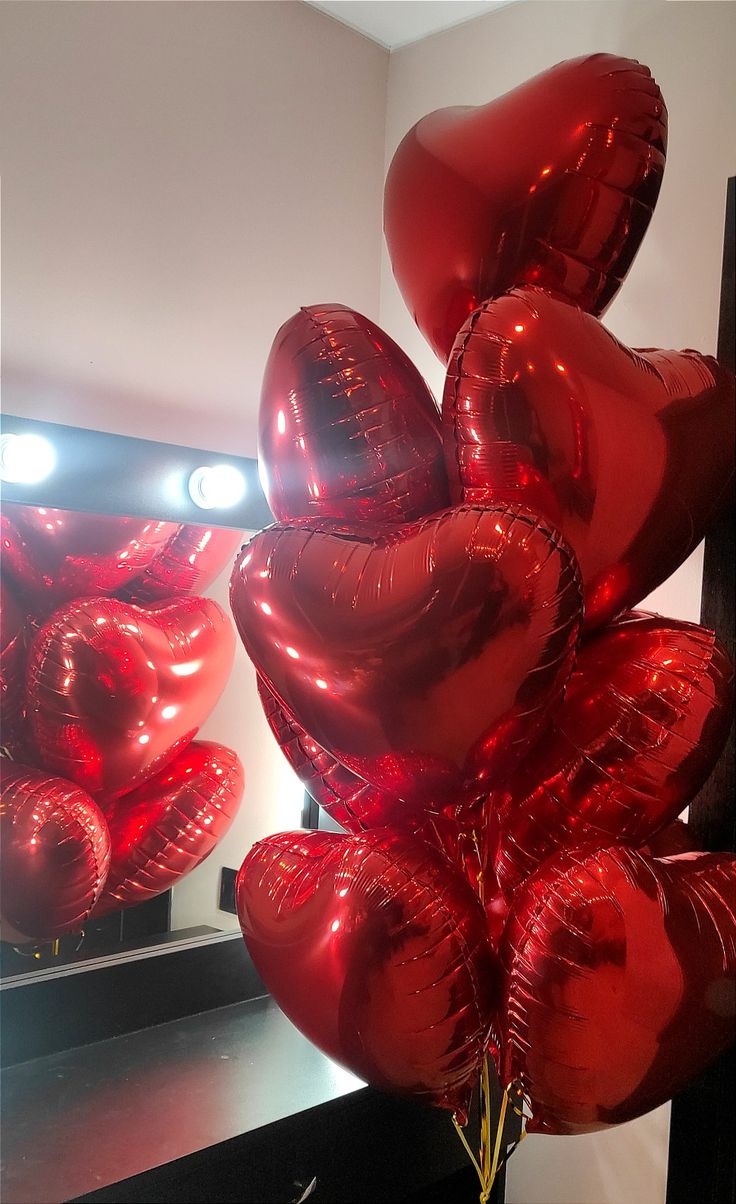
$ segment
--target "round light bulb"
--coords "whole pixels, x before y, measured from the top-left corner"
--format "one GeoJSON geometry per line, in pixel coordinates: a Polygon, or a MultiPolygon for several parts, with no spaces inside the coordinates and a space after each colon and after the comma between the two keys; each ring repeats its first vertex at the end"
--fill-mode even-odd
{"type": "Polygon", "coordinates": [[[194,470],[189,478],[188,486],[191,499],[201,509],[225,509],[236,505],[246,493],[246,481],[242,473],[231,465],[222,464],[213,466],[203,466],[194,470]]]}
{"type": "Polygon", "coordinates": [[[56,453],[51,443],[40,435],[29,433],[17,434],[7,433],[0,436],[0,478],[7,483],[32,484],[40,482],[50,475],[56,465],[56,453]]]}

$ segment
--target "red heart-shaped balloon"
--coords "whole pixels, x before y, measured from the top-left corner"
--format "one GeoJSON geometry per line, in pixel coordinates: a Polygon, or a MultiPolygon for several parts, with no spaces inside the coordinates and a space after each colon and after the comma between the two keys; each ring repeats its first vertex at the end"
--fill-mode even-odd
{"type": "Polygon", "coordinates": [[[169,600],[181,595],[202,594],[231,563],[242,542],[243,533],[237,530],[181,524],[160,551],[132,582],[119,592],[119,597],[140,605],[169,600]]]}
{"type": "Polygon", "coordinates": [[[403,523],[446,507],[449,501],[438,409],[422,377],[403,351],[373,322],[345,306],[331,304],[303,308],[278,330],[266,367],[261,396],[259,423],[259,462],[263,486],[273,514],[282,521],[305,516],[326,516],[355,521],[403,523]]]}
{"type": "Polygon", "coordinates": [[[80,931],[98,899],[106,877],[110,860],[110,836],[103,814],[88,794],[71,782],[19,764],[2,757],[0,761],[0,856],[2,867],[0,882],[0,919],[3,940],[21,943],[31,940],[52,940],[66,933],[80,931]]]}
{"type": "Polygon", "coordinates": [[[529,1132],[582,1133],[627,1121],[665,1102],[734,1038],[736,955],[736,859],[730,854],[693,853],[658,862],[621,846],[600,851],[578,850],[548,860],[517,897],[505,931],[502,953],[506,974],[504,1082],[519,1081],[530,1099],[534,1118],[527,1126],[529,1132]]]}
{"type": "Polygon", "coordinates": [[[379,1088],[407,1094],[464,1114],[490,1036],[499,988],[497,961],[488,941],[483,911],[471,888],[444,857],[422,842],[407,840],[386,829],[349,837],[328,833],[282,833],[256,844],[245,859],[237,879],[237,905],[246,944],[261,977],[289,1018],[324,1052],[379,1088]]]}
{"type": "Polygon", "coordinates": [[[306,521],[266,529],[245,545],[231,580],[231,604],[242,640],[257,669],[300,725],[356,775],[412,804],[434,811],[482,798],[494,781],[511,771],[527,751],[558,700],[571,671],[580,621],[580,584],[574,559],[555,531],[524,510],[493,506],[450,510],[401,528],[381,532],[306,521]]]}
{"type": "Polygon", "coordinates": [[[536,283],[556,291],[592,313],[600,314],[616,293],[645,234],[659,191],[665,162],[667,114],[661,94],[648,69],[631,60],[603,53],[560,63],[483,107],[461,106],[435,111],[418,122],[402,141],[391,163],[385,187],[384,228],[394,273],[409,310],[438,356],[446,363],[458,329],[478,304],[520,283],[536,283]]]}
{"type": "Polygon", "coordinates": [[[15,758],[20,753],[23,741],[24,674],[27,650],[25,630],[26,616],[20,603],[4,577],[0,581],[0,741],[5,748],[10,750],[15,758]]]}
{"type": "Polygon", "coordinates": [[[230,673],[234,652],[233,628],[223,610],[211,599],[185,598],[164,608],[145,610],[115,599],[97,598],[74,602],[56,612],[37,635],[30,650],[26,686],[28,720],[40,760],[50,770],[63,774],[97,796],[110,799],[136,787],[160,771],[192,739],[218,699],[230,673]]]}
{"type": "Polygon", "coordinates": [[[138,602],[155,601],[206,588],[232,558],[240,541],[240,532],[138,518],[81,513],[45,507],[8,504],[3,507],[2,524],[3,568],[20,594],[26,598],[37,613],[46,615],[65,601],[84,596],[124,595],[126,600],[138,602]]]}
{"type": "Polygon", "coordinates": [[[167,890],[206,859],[230,827],[241,801],[244,785],[243,768],[236,754],[225,746],[210,742],[193,741],[158,774],[140,787],[111,804],[107,816],[111,842],[111,864],[104,891],[95,909],[96,916],[145,901],[167,890]]]}
{"type": "MultiPolygon", "coordinates": [[[[258,688],[265,715],[274,736],[289,764],[312,797],[336,823],[352,834],[388,827],[427,842],[447,855],[462,872],[477,893],[490,901],[499,891],[493,876],[492,858],[498,843],[495,801],[483,800],[473,808],[448,806],[439,814],[408,805],[395,794],[371,785],[341,764],[303,729],[259,676],[258,688]]],[[[494,898],[494,911],[506,916],[507,908],[494,898]]]]}
{"type": "Polygon", "coordinates": [[[553,721],[517,772],[494,798],[499,811],[499,841],[495,873],[507,899],[545,859],[561,849],[583,845],[604,847],[614,842],[639,847],[681,812],[710,774],[725,743],[731,725],[734,669],[729,657],[712,632],[696,625],[634,612],[583,645],[564,698],[553,721]]]}
{"type": "Polygon", "coordinates": [[[734,471],[734,379],[717,361],[693,351],[633,351],[622,345],[594,318],[538,289],[520,288],[479,308],[459,333],[448,370],[443,404],[448,471],[454,499],[477,504],[495,501],[524,504],[556,524],[577,554],[585,585],[587,626],[599,625],[640,601],[681,564],[703,537],[725,499],[734,471]]]}
{"type": "Polygon", "coordinates": [[[391,826],[412,828],[425,817],[406,805],[396,795],[371,785],[343,765],[315,741],[286,709],[259,674],[257,680],[259,695],[268,724],[284,756],[311,796],[334,820],[349,832],[356,833],[377,828],[391,826]]]}

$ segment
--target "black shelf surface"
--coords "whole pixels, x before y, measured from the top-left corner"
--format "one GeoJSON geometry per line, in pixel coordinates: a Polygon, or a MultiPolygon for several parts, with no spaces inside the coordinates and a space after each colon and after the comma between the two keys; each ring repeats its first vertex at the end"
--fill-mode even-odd
{"type": "Polygon", "coordinates": [[[230,1200],[260,1203],[294,1200],[316,1175],[315,1201],[403,1200],[415,1189],[435,1183],[463,1168],[465,1159],[446,1113],[379,1094],[327,1059],[294,1028],[270,998],[257,998],[9,1067],[3,1073],[2,1199],[8,1204],[47,1204],[78,1199],[119,1201],[230,1200]]]}
{"type": "Polygon", "coordinates": [[[363,1084],[328,1060],[298,1033],[270,998],[261,998],[208,1012],[14,1066],[3,1071],[3,1199],[14,1203],[65,1200],[156,1168],[359,1089],[363,1084]]]}

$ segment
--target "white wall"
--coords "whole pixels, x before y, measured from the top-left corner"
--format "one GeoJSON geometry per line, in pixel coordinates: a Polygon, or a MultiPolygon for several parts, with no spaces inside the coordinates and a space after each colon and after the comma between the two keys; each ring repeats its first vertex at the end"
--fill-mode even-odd
{"type": "Polygon", "coordinates": [[[246,455],[255,454],[255,421],[263,367],[275,330],[302,304],[343,301],[377,319],[387,51],[304,4],[148,2],[63,4],[41,1],[0,5],[0,163],[3,179],[4,300],[4,405],[7,412],[246,455]]]}
{"type": "MultiPolygon", "coordinates": [[[[716,344],[726,180],[736,169],[736,91],[733,85],[733,65],[736,58],[736,5],[726,3],[535,2],[526,0],[393,53],[390,58],[386,142],[386,167],[403,134],[424,114],[447,105],[485,103],[560,60],[596,50],[623,54],[647,63],[661,86],[669,111],[669,150],[663,188],[647,237],[628,278],[604,320],[619,338],[634,346],[691,346],[713,354],[716,344]]],[[[665,1199],[669,1110],[669,1105],[638,1121],[601,1134],[566,1138],[530,1136],[510,1160],[507,1185],[508,1204],[658,1204],[665,1199]]],[[[443,370],[411,319],[394,282],[384,246],[381,289],[380,323],[409,353],[441,397],[443,370]]],[[[701,548],[648,602],[655,611],[698,621],[703,552],[701,548]]]]}

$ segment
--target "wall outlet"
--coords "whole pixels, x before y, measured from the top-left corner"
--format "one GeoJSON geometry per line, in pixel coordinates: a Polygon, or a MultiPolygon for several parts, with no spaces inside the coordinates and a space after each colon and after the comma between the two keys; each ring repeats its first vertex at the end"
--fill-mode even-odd
{"type": "Polygon", "coordinates": [[[235,890],[236,870],[224,866],[221,871],[219,901],[218,906],[220,910],[232,914],[237,914],[235,895],[235,890]]]}

